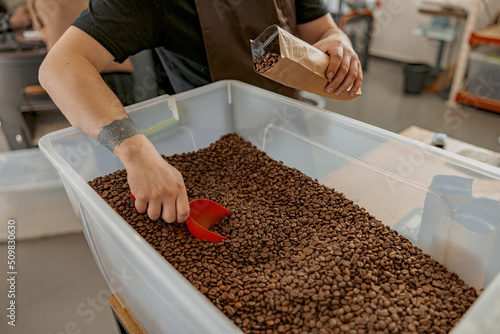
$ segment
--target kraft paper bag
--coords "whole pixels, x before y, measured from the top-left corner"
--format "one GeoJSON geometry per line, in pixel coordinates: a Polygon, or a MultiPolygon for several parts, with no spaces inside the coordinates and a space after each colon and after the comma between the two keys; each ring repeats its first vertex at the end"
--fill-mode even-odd
{"type": "Polygon", "coordinates": [[[259,73],[254,66],[254,70],[263,76],[280,83],[286,86],[338,100],[351,100],[361,95],[361,89],[351,98],[346,91],[340,96],[326,93],[325,88],[328,82],[326,76],[326,71],[330,61],[330,57],[325,53],[291,34],[276,25],[274,25],[265,29],[256,39],[251,41],[251,47],[252,57],[254,61],[267,53],[276,53],[281,55],[281,59],[272,67],[263,73],[259,73]]]}

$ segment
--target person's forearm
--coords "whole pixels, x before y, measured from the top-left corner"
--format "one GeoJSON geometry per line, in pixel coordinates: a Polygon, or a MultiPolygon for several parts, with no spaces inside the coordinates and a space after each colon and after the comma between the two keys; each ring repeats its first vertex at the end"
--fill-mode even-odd
{"type": "Polygon", "coordinates": [[[131,191],[135,197],[135,206],[139,213],[147,212],[152,221],[161,217],[167,222],[185,222],[189,213],[189,204],[182,174],[165,161],[145,135],[132,123],[118,99],[103,81],[99,73],[104,68],[113,60],[113,56],[97,41],[76,27],[70,27],[47,55],[39,71],[39,81],[72,125],[92,136],[117,156],[123,163],[127,171],[127,178],[131,191]]]}
{"type": "Polygon", "coordinates": [[[31,20],[29,11],[26,5],[23,7],[10,17],[9,21],[11,30],[15,30],[19,29],[28,28],[31,24],[31,20]]]}
{"type": "Polygon", "coordinates": [[[331,27],[325,30],[313,44],[318,42],[319,41],[327,38],[332,35],[334,35],[341,36],[347,43],[352,45],[351,41],[350,40],[346,34],[339,28],[335,25],[334,27],[331,27]]]}
{"type": "Polygon", "coordinates": [[[134,124],[130,120],[119,100],[107,86],[96,69],[87,59],[77,56],[71,57],[65,56],[64,61],[57,55],[52,55],[42,65],[40,69],[39,80],[50,96],[72,125],[88,134],[97,140],[120,158],[125,165],[133,161],[139,152],[149,151],[156,152],[153,146],[134,124]],[[127,139],[126,145],[120,145],[127,139]]]}

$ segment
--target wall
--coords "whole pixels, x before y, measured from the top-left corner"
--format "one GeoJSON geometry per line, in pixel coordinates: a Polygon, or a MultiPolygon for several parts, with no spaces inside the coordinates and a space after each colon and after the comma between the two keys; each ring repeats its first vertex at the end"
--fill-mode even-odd
{"type": "MultiPolygon", "coordinates": [[[[423,15],[418,13],[419,6],[427,1],[413,0],[381,0],[381,7],[375,11],[375,29],[371,47],[371,54],[382,57],[405,62],[425,62],[434,66],[437,55],[438,45],[438,41],[431,41],[424,37],[414,36],[412,30],[418,28],[420,24],[430,23],[431,17],[427,15],[423,15]]],[[[447,45],[442,65],[446,68],[451,63],[455,57],[457,48],[457,43],[447,45]],[[451,56],[449,53],[451,47],[451,56]]],[[[473,5],[473,1],[469,0],[435,0],[432,2],[447,4],[458,5],[470,10],[473,5]]],[[[483,5],[481,8],[481,14],[478,21],[478,27],[485,26],[489,20],[483,5]]],[[[500,9],[500,1],[496,0],[488,0],[488,4],[493,14],[500,9]]]]}

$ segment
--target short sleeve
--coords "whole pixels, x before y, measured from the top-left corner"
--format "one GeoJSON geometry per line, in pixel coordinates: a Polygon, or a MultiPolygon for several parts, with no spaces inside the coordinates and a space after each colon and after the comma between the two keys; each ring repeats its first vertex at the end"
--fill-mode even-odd
{"type": "Polygon", "coordinates": [[[146,49],[154,48],[162,44],[165,26],[163,16],[163,1],[147,0],[138,1],[130,0],[91,0],[87,9],[83,11],[77,19],[73,22],[73,26],[77,27],[91,36],[108,50],[115,58],[116,62],[122,62],[129,56],[146,49]]]}
{"type": "Polygon", "coordinates": [[[297,24],[301,24],[309,22],[319,18],[323,16],[329,12],[327,4],[325,0],[295,0],[296,10],[297,24]]]}

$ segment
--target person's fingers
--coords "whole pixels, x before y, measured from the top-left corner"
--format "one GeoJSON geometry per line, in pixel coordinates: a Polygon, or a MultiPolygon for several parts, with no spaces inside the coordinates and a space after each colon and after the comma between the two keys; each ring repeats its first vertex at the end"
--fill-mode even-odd
{"type": "Polygon", "coordinates": [[[135,206],[138,212],[142,214],[147,213],[150,219],[155,221],[161,217],[166,223],[172,223],[178,220],[185,221],[189,212],[189,206],[186,189],[183,181],[183,177],[181,173],[158,155],[157,159],[153,159],[148,166],[148,173],[144,173],[144,166],[134,160],[126,167],[128,175],[127,180],[129,184],[131,191],[135,198],[135,206]],[[177,211],[179,208],[179,215],[177,211]]]}
{"type": "Polygon", "coordinates": [[[335,94],[337,96],[341,95],[342,93],[343,92],[338,89],[341,84],[342,83],[349,72],[350,68],[350,64],[351,58],[350,56],[346,55],[343,59],[336,72],[331,83],[326,86],[326,92],[330,94],[331,93],[335,94]]]}
{"type": "Polygon", "coordinates": [[[147,212],[150,219],[154,221],[156,221],[160,216],[162,209],[162,204],[158,196],[152,196],[154,197],[150,197],[148,204],[147,212]]]}
{"type": "Polygon", "coordinates": [[[146,198],[143,196],[135,196],[134,194],[135,200],[135,206],[138,212],[142,214],[146,212],[148,205],[146,198]]]}
{"type": "Polygon", "coordinates": [[[357,77],[354,82],[351,89],[350,88],[349,96],[352,97],[357,93],[360,88],[363,81],[363,75],[362,71],[361,64],[358,65],[359,71],[357,77]]]}
{"type": "Polygon", "coordinates": [[[340,85],[336,90],[342,93],[348,90],[354,83],[359,73],[358,61],[357,57],[352,57],[351,60],[348,74],[346,75],[344,79],[340,85]]]}
{"type": "Polygon", "coordinates": [[[327,52],[330,56],[330,62],[328,67],[326,71],[326,76],[327,80],[331,82],[333,79],[341,64],[344,57],[343,50],[342,48],[339,48],[335,50],[327,51],[327,52]]]}
{"type": "Polygon", "coordinates": [[[182,192],[178,195],[176,202],[177,222],[180,223],[185,222],[189,214],[190,210],[189,203],[186,190],[185,191],[185,187],[182,192]]]}
{"type": "Polygon", "coordinates": [[[167,197],[163,203],[162,212],[161,212],[163,220],[168,223],[173,223],[175,222],[177,218],[176,205],[176,198],[174,197],[167,197]]]}

